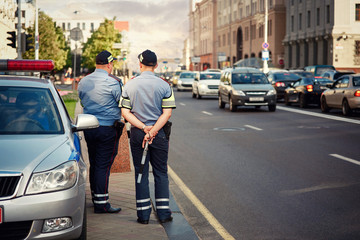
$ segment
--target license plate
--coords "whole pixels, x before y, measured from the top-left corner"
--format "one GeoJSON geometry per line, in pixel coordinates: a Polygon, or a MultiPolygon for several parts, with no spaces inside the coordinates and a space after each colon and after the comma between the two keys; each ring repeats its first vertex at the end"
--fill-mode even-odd
{"type": "Polygon", "coordinates": [[[4,207],[0,206],[0,225],[3,221],[3,208],[4,207]]]}
{"type": "Polygon", "coordinates": [[[264,98],[262,97],[251,97],[250,96],[249,101],[264,101],[264,98]]]}

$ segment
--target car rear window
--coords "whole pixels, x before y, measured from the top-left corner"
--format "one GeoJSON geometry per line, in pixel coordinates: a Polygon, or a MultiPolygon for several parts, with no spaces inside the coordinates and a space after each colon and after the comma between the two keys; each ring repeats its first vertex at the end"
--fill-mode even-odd
{"type": "Polygon", "coordinates": [[[353,80],[353,85],[356,86],[360,86],[360,77],[354,77],[353,80]]]}
{"type": "Polygon", "coordinates": [[[300,78],[299,75],[291,73],[275,73],[274,76],[274,78],[276,81],[281,80],[298,80],[300,78]]]}
{"type": "Polygon", "coordinates": [[[270,82],[266,79],[268,78],[262,73],[233,73],[232,76],[232,84],[267,84],[270,82]]]}
{"type": "Polygon", "coordinates": [[[63,132],[63,127],[60,120],[61,119],[53,97],[49,89],[24,87],[12,87],[0,86],[0,134],[59,134],[63,132]]]}
{"type": "Polygon", "coordinates": [[[207,74],[200,74],[200,80],[205,80],[203,79],[210,80],[220,80],[220,78],[221,74],[205,73],[207,74]]]}
{"type": "Polygon", "coordinates": [[[325,72],[330,71],[335,69],[331,67],[317,67],[315,73],[316,76],[320,76],[321,75],[325,72]]]}

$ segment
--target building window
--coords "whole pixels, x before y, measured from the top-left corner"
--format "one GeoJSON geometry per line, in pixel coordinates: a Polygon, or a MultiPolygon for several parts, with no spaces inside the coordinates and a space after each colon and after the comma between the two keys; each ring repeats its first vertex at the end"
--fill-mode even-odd
{"type": "Polygon", "coordinates": [[[307,11],[307,27],[310,28],[311,26],[311,12],[309,11],[307,11]]]}
{"type": "Polygon", "coordinates": [[[294,16],[291,16],[291,32],[294,32],[294,16]]]}
{"type": "Polygon", "coordinates": [[[356,57],[360,57],[360,41],[358,40],[356,40],[355,43],[355,55],[356,57]]]}
{"type": "Polygon", "coordinates": [[[259,38],[263,38],[264,36],[264,25],[261,25],[259,28],[259,38]]]}
{"type": "Polygon", "coordinates": [[[82,30],[85,30],[86,28],[86,24],[84,23],[82,23],[82,30]]]}
{"type": "Polygon", "coordinates": [[[272,8],[273,4],[273,0],[269,0],[269,8],[272,8]]]}
{"type": "Polygon", "coordinates": [[[25,10],[22,10],[22,18],[25,18],[25,10]]]}
{"type": "Polygon", "coordinates": [[[254,24],[253,26],[252,24],[250,31],[251,29],[251,33],[250,33],[252,41],[254,39],[256,39],[256,24],[254,24]]]}
{"type": "Polygon", "coordinates": [[[80,23],[77,23],[77,28],[80,28],[80,23]]]}
{"type": "Polygon", "coordinates": [[[236,42],[236,31],[233,31],[233,44],[237,43],[236,42]]]}
{"type": "Polygon", "coordinates": [[[221,47],[221,38],[222,37],[218,36],[218,47],[221,47]]]}
{"type": "Polygon", "coordinates": [[[246,16],[247,18],[250,14],[250,10],[249,6],[246,6],[246,16]]]}
{"type": "Polygon", "coordinates": [[[71,23],[68,23],[67,25],[67,29],[70,30],[71,28],[71,23]]]}
{"type": "Polygon", "coordinates": [[[360,21],[360,4],[356,4],[355,17],[356,15],[356,21],[360,21]]]}
{"type": "Polygon", "coordinates": [[[264,5],[264,0],[260,0],[260,12],[263,12],[265,10],[264,5]]]}
{"type": "Polygon", "coordinates": [[[231,43],[231,40],[230,33],[228,33],[228,38],[227,36],[228,40],[228,45],[232,44],[231,43]]]}
{"type": "Polygon", "coordinates": [[[62,26],[63,31],[65,31],[65,23],[63,21],[62,26]]]}
{"type": "Polygon", "coordinates": [[[268,36],[272,36],[272,20],[269,20],[268,23],[268,36]]]}
{"type": "Polygon", "coordinates": [[[320,24],[320,8],[317,8],[317,26],[321,25],[320,24]]]}
{"type": "Polygon", "coordinates": [[[245,27],[245,41],[248,41],[249,39],[249,27],[245,27]]]}
{"type": "Polygon", "coordinates": [[[227,45],[226,44],[226,36],[227,35],[223,34],[223,46],[227,45]]]}
{"type": "Polygon", "coordinates": [[[299,31],[300,30],[302,29],[302,15],[300,12],[299,17],[299,25],[298,23],[299,27],[299,31]]]}
{"type": "Polygon", "coordinates": [[[94,32],[94,23],[91,23],[91,32],[94,32]]]}
{"type": "Polygon", "coordinates": [[[329,23],[330,23],[330,5],[327,5],[326,8],[326,22],[329,23]]]}

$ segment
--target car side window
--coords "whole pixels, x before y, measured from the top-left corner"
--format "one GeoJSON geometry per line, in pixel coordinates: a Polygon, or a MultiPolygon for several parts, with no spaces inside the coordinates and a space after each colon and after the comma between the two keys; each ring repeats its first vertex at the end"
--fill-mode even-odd
{"type": "Polygon", "coordinates": [[[354,77],[353,80],[353,86],[360,86],[360,77],[354,77]]]}
{"type": "Polygon", "coordinates": [[[302,81],[303,80],[294,82],[293,87],[295,87],[299,86],[302,81]]]}
{"type": "Polygon", "coordinates": [[[341,88],[347,88],[349,84],[349,77],[344,77],[342,80],[341,88]]]}

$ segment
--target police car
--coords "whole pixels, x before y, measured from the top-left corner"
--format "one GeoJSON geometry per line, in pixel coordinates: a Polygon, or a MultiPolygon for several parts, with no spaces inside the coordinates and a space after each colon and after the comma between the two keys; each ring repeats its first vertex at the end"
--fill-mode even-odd
{"type": "MultiPolygon", "coordinates": [[[[79,114],[75,122],[72,121],[58,92],[50,80],[33,77],[9,75],[0,75],[0,216],[0,239],[86,239],[86,215],[85,200],[87,167],[81,156],[80,141],[77,131],[98,127],[99,123],[95,116],[84,114],[79,114]]],[[[0,72],[11,71],[19,72],[24,71],[34,71],[38,72],[51,71],[54,67],[52,60],[0,60],[0,72]]]]}

